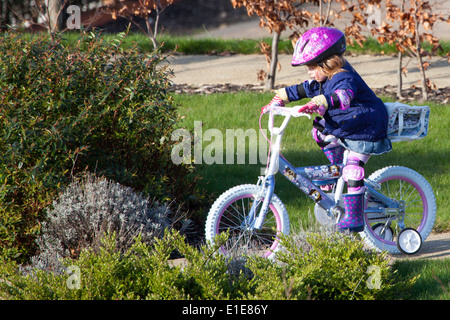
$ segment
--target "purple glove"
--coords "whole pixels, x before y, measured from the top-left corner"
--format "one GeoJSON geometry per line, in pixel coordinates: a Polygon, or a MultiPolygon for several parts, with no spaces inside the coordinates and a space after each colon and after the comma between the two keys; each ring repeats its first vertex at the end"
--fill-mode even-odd
{"type": "Polygon", "coordinates": [[[315,97],[298,110],[299,113],[305,113],[309,114],[313,113],[317,113],[322,116],[324,115],[327,109],[327,103],[325,97],[322,95],[320,95],[315,97]]]}
{"type": "Polygon", "coordinates": [[[261,113],[266,113],[270,107],[284,107],[285,105],[284,101],[277,95],[276,94],[272,100],[271,100],[269,104],[261,108],[261,113]]]}

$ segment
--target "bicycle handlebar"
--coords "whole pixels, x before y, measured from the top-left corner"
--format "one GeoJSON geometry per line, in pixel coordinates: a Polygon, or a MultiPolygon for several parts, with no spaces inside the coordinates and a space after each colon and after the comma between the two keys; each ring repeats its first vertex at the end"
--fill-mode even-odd
{"type": "Polygon", "coordinates": [[[272,107],[267,107],[266,112],[269,112],[269,131],[272,133],[280,134],[280,133],[284,132],[285,128],[286,128],[289,121],[292,116],[295,117],[305,116],[311,119],[311,115],[304,113],[299,113],[298,110],[303,106],[285,107],[280,107],[270,106],[272,107]],[[274,115],[281,115],[285,117],[285,118],[280,128],[274,128],[273,121],[274,115]]]}
{"type": "Polygon", "coordinates": [[[304,113],[299,113],[298,110],[302,107],[304,106],[300,105],[299,106],[289,107],[276,107],[278,106],[267,107],[266,112],[271,112],[275,115],[290,116],[296,117],[305,116],[309,118],[311,118],[310,114],[304,113]]]}

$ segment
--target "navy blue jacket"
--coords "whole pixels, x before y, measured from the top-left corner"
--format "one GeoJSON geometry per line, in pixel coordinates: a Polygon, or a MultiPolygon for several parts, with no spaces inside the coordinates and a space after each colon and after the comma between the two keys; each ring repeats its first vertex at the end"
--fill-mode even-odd
{"type": "Polygon", "coordinates": [[[321,94],[326,97],[328,104],[328,109],[324,115],[326,125],[324,133],[333,135],[340,138],[355,140],[370,141],[378,141],[387,137],[387,128],[388,116],[387,111],[382,101],[377,97],[351,65],[347,62],[343,68],[346,71],[335,74],[332,78],[320,83],[314,80],[306,81],[301,84],[285,88],[290,101],[295,101],[307,97],[311,98],[321,94]],[[333,107],[331,100],[331,95],[338,89],[352,89],[354,96],[348,109],[342,110],[336,105],[333,107]]]}

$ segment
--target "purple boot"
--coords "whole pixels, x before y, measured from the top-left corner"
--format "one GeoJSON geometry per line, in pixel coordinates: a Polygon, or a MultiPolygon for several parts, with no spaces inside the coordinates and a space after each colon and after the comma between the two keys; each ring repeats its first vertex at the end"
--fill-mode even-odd
{"type": "Polygon", "coordinates": [[[343,195],[343,199],[345,211],[345,213],[341,220],[337,223],[337,227],[342,230],[347,230],[351,232],[359,232],[363,231],[364,227],[363,215],[364,209],[364,193],[359,194],[347,194],[343,195]]]}

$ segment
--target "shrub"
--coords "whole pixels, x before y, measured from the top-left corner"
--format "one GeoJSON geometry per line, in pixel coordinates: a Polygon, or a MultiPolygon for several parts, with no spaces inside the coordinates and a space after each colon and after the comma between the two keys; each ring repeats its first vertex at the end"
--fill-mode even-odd
{"type": "Polygon", "coordinates": [[[55,270],[61,270],[59,259],[67,257],[76,258],[84,248],[98,251],[104,234],[115,234],[115,247],[118,251],[123,252],[130,248],[138,236],[146,243],[152,243],[154,239],[162,236],[165,229],[171,226],[171,211],[167,205],[161,205],[157,202],[150,202],[143,194],[134,192],[130,187],[126,187],[103,178],[97,178],[89,175],[85,178],[71,183],[53,204],[52,208],[47,214],[46,221],[42,223],[41,234],[38,239],[39,255],[32,258],[33,265],[44,269],[55,270]]]}
{"type": "MultiPolygon", "coordinates": [[[[91,249],[82,251],[78,260],[67,258],[62,261],[69,272],[57,273],[34,268],[25,273],[13,262],[1,262],[0,267],[0,296],[9,299],[34,299],[38,300],[67,299],[85,300],[100,299],[110,300],[119,299],[197,299],[238,299],[243,297],[248,290],[249,281],[246,277],[233,274],[228,271],[229,261],[222,255],[216,254],[218,247],[201,246],[200,250],[186,244],[184,239],[177,231],[165,232],[163,239],[157,239],[153,245],[144,243],[138,239],[134,245],[122,253],[116,248],[115,235],[108,234],[103,237],[101,246],[97,252],[91,249]],[[184,267],[174,266],[169,263],[169,256],[174,249],[186,255],[187,262],[184,267]],[[71,274],[70,270],[79,270],[78,274],[71,274]]],[[[223,236],[218,240],[219,246],[224,240],[223,236]]]]}
{"type": "Polygon", "coordinates": [[[94,172],[162,201],[176,200],[185,201],[193,192],[195,181],[189,166],[173,164],[170,157],[172,146],[169,137],[178,120],[178,115],[171,96],[167,95],[170,71],[160,65],[164,59],[157,51],[144,54],[134,47],[125,52],[120,47],[124,33],[107,42],[94,33],[84,33],[80,40],[69,47],[63,38],[56,36],[53,41],[44,35],[35,36],[30,40],[24,40],[19,33],[8,32],[0,34],[0,106],[0,246],[3,254],[25,258],[32,252],[34,240],[39,231],[39,223],[43,218],[43,209],[50,205],[60,189],[71,181],[71,177],[83,172],[94,172]]]}
{"type": "Polygon", "coordinates": [[[150,245],[138,240],[124,252],[117,251],[115,235],[106,234],[98,251],[87,249],[82,251],[78,259],[64,258],[62,263],[69,271],[62,273],[51,272],[37,268],[27,269],[19,268],[15,262],[0,260],[0,296],[9,299],[182,299],[209,300],[236,299],[276,300],[295,299],[401,299],[416,279],[402,280],[395,277],[383,255],[364,251],[361,247],[361,242],[345,235],[319,233],[281,238],[286,250],[278,254],[279,261],[253,257],[239,257],[229,258],[217,253],[221,245],[226,244],[226,233],[222,234],[214,241],[214,245],[205,245],[195,248],[187,244],[179,232],[172,230],[150,245]],[[169,259],[174,249],[185,256],[185,265],[173,265],[169,259]],[[379,267],[379,273],[366,273],[369,266],[379,267]],[[78,282],[73,283],[74,271],[78,270],[78,282]],[[370,277],[375,275],[374,282],[370,277]],[[79,284],[76,288],[72,284],[79,284]]]}
{"type": "Polygon", "coordinates": [[[298,234],[294,236],[283,236],[281,240],[284,250],[277,253],[277,259],[280,263],[276,264],[264,259],[253,258],[248,261],[249,268],[255,272],[255,280],[258,284],[255,289],[255,295],[260,299],[307,299],[330,300],[365,300],[399,298],[396,294],[402,289],[407,288],[414,283],[414,279],[410,281],[399,281],[391,269],[385,256],[372,251],[364,250],[362,242],[351,235],[332,232],[326,230],[298,234]]]}

